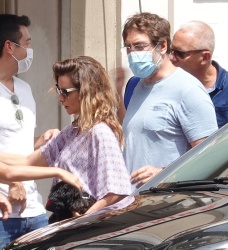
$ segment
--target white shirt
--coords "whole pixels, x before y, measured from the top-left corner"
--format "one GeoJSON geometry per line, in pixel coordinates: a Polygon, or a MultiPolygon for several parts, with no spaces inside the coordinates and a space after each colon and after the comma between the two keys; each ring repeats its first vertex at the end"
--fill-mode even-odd
{"type": "MultiPolygon", "coordinates": [[[[27,155],[33,152],[34,148],[34,131],[36,124],[36,105],[29,84],[18,78],[14,76],[14,93],[7,88],[0,81],[0,151],[10,153],[16,154],[27,155]],[[19,121],[15,118],[15,114],[18,109],[22,110],[23,116],[23,120],[19,121]],[[16,94],[19,100],[19,105],[12,104],[11,97],[14,94],[16,94]]],[[[33,217],[42,214],[46,212],[43,206],[42,201],[42,196],[38,193],[36,184],[33,180],[22,182],[26,190],[27,197],[26,208],[23,213],[19,217],[18,213],[20,210],[20,206],[13,206],[13,212],[10,216],[11,218],[24,217],[33,217]]],[[[8,197],[8,185],[0,184],[0,192],[8,197]]],[[[2,215],[0,210],[0,212],[0,218],[2,215]]]]}

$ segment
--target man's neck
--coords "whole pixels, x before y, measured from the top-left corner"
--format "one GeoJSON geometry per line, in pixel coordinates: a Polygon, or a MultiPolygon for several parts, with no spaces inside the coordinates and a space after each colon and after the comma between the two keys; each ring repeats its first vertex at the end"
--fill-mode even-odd
{"type": "Polygon", "coordinates": [[[0,75],[0,82],[12,92],[14,92],[14,84],[13,77],[8,77],[1,75],[1,72],[0,75]]]}
{"type": "Polygon", "coordinates": [[[4,62],[0,61],[0,82],[7,87],[10,91],[14,92],[14,83],[13,78],[12,71],[9,66],[10,65],[6,65],[4,62]]]}
{"type": "Polygon", "coordinates": [[[199,73],[197,78],[201,81],[206,89],[211,88],[213,87],[216,81],[217,77],[217,69],[211,64],[206,70],[199,72],[199,73]]]}

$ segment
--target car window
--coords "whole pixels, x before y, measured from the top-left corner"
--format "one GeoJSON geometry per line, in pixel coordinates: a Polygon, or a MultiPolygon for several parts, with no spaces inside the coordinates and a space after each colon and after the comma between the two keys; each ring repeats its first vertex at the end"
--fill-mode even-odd
{"type": "Polygon", "coordinates": [[[186,153],[153,178],[140,188],[133,193],[136,194],[143,190],[149,189],[151,187],[158,187],[170,184],[174,182],[192,180],[212,180],[216,177],[221,176],[228,176],[228,124],[227,124],[194,148],[193,148],[186,153]]]}

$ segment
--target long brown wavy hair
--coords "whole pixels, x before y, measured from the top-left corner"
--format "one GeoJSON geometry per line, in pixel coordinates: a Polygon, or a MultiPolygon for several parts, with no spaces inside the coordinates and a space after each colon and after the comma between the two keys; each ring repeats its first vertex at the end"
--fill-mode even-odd
{"type": "Polygon", "coordinates": [[[79,89],[80,113],[77,119],[77,124],[81,132],[82,131],[89,130],[96,124],[101,122],[105,122],[109,126],[116,136],[121,145],[123,142],[123,135],[122,128],[118,120],[117,116],[118,102],[116,98],[117,95],[114,87],[111,83],[106,71],[100,63],[93,58],[88,56],[79,56],[72,59],[68,59],[61,61],[56,62],[53,66],[54,78],[57,84],[59,76],[67,75],[71,78],[74,86],[79,89]]]}

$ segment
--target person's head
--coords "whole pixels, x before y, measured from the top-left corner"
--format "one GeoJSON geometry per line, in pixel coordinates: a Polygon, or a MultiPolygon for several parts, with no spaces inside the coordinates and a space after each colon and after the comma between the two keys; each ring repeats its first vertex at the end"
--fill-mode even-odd
{"type": "Polygon", "coordinates": [[[206,67],[211,64],[212,56],[215,46],[215,38],[214,33],[211,27],[207,24],[201,21],[191,21],[182,25],[175,33],[172,41],[171,48],[170,59],[175,66],[180,67],[192,74],[195,75],[196,72],[206,65],[206,67]]]}
{"type": "Polygon", "coordinates": [[[18,70],[18,73],[25,72],[31,65],[32,60],[33,56],[33,52],[30,45],[31,39],[30,35],[27,28],[30,26],[30,19],[26,16],[19,16],[11,14],[0,14],[0,57],[2,57],[5,53],[14,59],[15,64],[18,70]]]}
{"type": "Polygon", "coordinates": [[[162,60],[162,56],[169,54],[170,50],[170,45],[171,41],[170,36],[170,23],[165,19],[155,14],[144,12],[145,13],[136,14],[126,20],[122,34],[124,45],[127,51],[130,67],[135,75],[142,78],[146,78],[150,76],[158,67],[162,60]],[[150,66],[144,67],[145,68],[139,67],[139,61],[142,66],[142,62],[146,64],[150,63],[150,66]]]}
{"type": "Polygon", "coordinates": [[[75,58],[56,62],[53,66],[54,77],[56,84],[57,93],[59,94],[59,101],[65,108],[70,115],[73,114],[77,118],[78,126],[81,131],[90,130],[96,123],[104,122],[110,126],[110,127],[116,135],[120,142],[122,142],[122,130],[117,118],[118,103],[116,97],[117,96],[114,88],[110,82],[109,78],[105,70],[99,62],[88,56],[79,56],[75,58]]]}
{"type": "Polygon", "coordinates": [[[72,211],[79,213],[81,215],[85,213],[96,201],[93,197],[88,194],[89,193],[84,192],[80,193],[78,189],[71,185],[62,181],[61,181],[56,184],[52,186],[48,198],[45,208],[49,211],[53,212],[51,216],[49,218],[49,224],[66,219],[71,218],[72,216],[72,211]]]}

